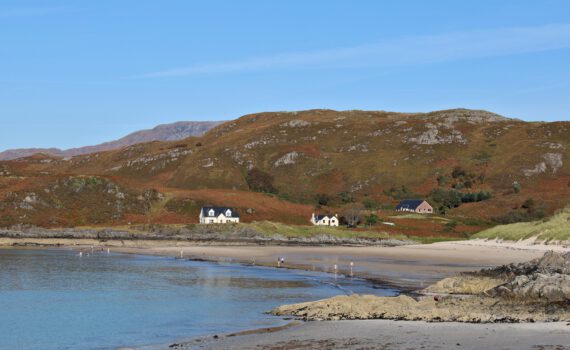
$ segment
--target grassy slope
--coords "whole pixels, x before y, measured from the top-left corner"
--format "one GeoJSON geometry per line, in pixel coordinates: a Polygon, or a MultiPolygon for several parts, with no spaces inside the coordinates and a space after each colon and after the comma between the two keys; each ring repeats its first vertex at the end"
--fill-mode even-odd
{"type": "Polygon", "coordinates": [[[549,241],[570,241],[570,207],[568,207],[546,220],[540,221],[502,225],[491,228],[476,234],[473,238],[482,238],[493,239],[498,238],[507,240],[516,241],[536,237],[540,240],[549,241]]]}
{"type": "Polygon", "coordinates": [[[346,238],[383,239],[410,240],[420,243],[431,243],[440,241],[457,240],[462,238],[452,237],[446,237],[437,235],[429,236],[422,236],[408,235],[397,233],[392,233],[382,230],[378,230],[373,228],[351,229],[344,227],[324,227],[312,226],[290,225],[279,223],[265,221],[246,224],[240,224],[253,229],[256,231],[269,236],[277,234],[286,237],[314,237],[322,235],[327,235],[333,237],[346,238]]]}

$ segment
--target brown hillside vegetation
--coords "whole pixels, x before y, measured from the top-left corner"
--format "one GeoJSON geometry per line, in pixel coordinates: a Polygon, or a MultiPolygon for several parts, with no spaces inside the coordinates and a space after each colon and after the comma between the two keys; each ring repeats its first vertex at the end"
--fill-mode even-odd
{"type": "Polygon", "coordinates": [[[394,206],[400,197],[434,197],[436,209],[447,212],[448,217],[488,219],[517,212],[535,215],[539,210],[547,214],[570,203],[570,166],[568,162],[570,143],[570,122],[529,123],[482,111],[457,109],[427,113],[394,113],[390,112],[317,110],[252,114],[220,125],[201,137],[192,137],[179,141],[142,143],[115,150],[65,159],[41,155],[0,163],[0,226],[22,223],[56,226],[140,222],[175,223],[196,222],[199,209],[204,203],[238,207],[244,221],[271,220],[306,225],[311,212],[320,201],[321,211],[333,213],[354,202],[364,202],[371,211],[394,206]],[[450,194],[463,198],[459,203],[448,198],[450,194]],[[534,200],[532,209],[524,207],[530,197],[534,200]],[[446,207],[448,201],[455,203],[446,207]]]}

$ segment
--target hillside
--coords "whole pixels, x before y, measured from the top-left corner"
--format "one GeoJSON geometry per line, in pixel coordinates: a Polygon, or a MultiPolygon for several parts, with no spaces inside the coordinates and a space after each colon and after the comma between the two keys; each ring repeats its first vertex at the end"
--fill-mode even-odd
{"type": "Polygon", "coordinates": [[[57,157],[68,157],[99,152],[117,149],[139,143],[155,141],[169,141],[180,140],[192,136],[201,136],[210,129],[220,124],[222,122],[175,122],[177,123],[159,125],[152,129],[137,131],[117,140],[103,143],[98,145],[63,150],[56,148],[35,148],[13,149],[0,152],[0,160],[9,160],[32,156],[35,154],[41,153],[57,157]]]}
{"type": "MultiPolygon", "coordinates": [[[[250,114],[217,126],[201,137],[192,137],[179,141],[142,143],[115,150],[64,159],[42,155],[0,163],[0,227],[16,223],[32,223],[46,226],[96,224],[143,223],[184,223],[196,221],[199,207],[205,203],[238,207],[244,221],[271,220],[295,224],[306,224],[311,211],[340,212],[347,206],[363,203],[370,212],[393,207],[401,197],[429,197],[436,209],[451,218],[473,223],[498,217],[505,221],[545,215],[570,204],[570,166],[568,162],[570,143],[570,122],[529,123],[483,111],[457,109],[427,113],[397,113],[378,111],[345,111],[317,110],[250,114]],[[533,203],[532,209],[524,207],[530,197],[533,203]]],[[[449,232],[459,232],[455,223],[449,223],[449,232]]],[[[399,229],[409,227],[414,220],[408,219],[399,229]]],[[[388,215],[389,211],[383,210],[378,215],[388,215]]]]}
{"type": "Polygon", "coordinates": [[[491,239],[503,239],[512,241],[516,241],[534,238],[540,241],[559,241],[570,242],[570,207],[562,210],[546,220],[535,221],[531,222],[517,223],[505,225],[500,225],[483,231],[475,235],[474,238],[491,239]]]}

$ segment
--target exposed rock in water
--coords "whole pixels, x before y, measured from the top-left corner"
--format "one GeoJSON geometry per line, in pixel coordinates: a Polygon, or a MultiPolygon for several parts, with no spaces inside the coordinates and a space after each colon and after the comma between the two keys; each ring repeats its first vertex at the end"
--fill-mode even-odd
{"type": "Polygon", "coordinates": [[[445,279],[427,288],[424,292],[452,294],[462,294],[462,297],[446,296],[423,297],[417,300],[408,296],[388,297],[380,297],[368,295],[339,296],[332,298],[313,302],[281,306],[271,312],[276,315],[292,315],[308,320],[373,319],[391,319],[437,321],[482,322],[505,322],[570,321],[570,253],[562,254],[548,251],[542,258],[519,264],[512,264],[472,273],[464,273],[457,276],[445,279]]]}

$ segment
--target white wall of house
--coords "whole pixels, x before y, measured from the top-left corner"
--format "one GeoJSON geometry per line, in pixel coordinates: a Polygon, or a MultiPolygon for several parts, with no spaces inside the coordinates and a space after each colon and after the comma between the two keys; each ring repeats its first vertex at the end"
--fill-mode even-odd
{"type": "Polygon", "coordinates": [[[199,220],[200,224],[218,224],[235,223],[239,223],[239,217],[231,217],[232,213],[231,210],[227,210],[223,213],[216,216],[214,211],[210,210],[205,217],[202,211],[200,211],[199,220]]]}

